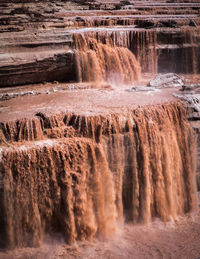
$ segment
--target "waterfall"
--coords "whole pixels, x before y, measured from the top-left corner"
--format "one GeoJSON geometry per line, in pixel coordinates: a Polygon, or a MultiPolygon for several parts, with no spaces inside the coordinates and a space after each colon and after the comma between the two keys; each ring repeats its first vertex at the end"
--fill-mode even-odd
{"type": "Polygon", "coordinates": [[[158,217],[165,221],[172,219],[196,209],[197,205],[195,179],[195,164],[194,157],[195,143],[193,133],[186,118],[185,111],[180,102],[172,102],[167,104],[150,106],[130,110],[125,114],[92,115],[60,114],[50,116],[40,113],[31,119],[1,124],[1,134],[5,144],[1,146],[0,153],[0,247],[8,247],[37,246],[42,241],[44,234],[60,233],[68,243],[72,243],[76,240],[84,240],[99,236],[108,237],[114,234],[119,222],[147,223],[158,217]]]}
{"type": "Polygon", "coordinates": [[[116,46],[107,42],[104,44],[100,42],[95,38],[82,34],[74,34],[75,45],[77,49],[76,58],[77,69],[78,81],[93,82],[101,82],[103,81],[116,83],[121,84],[127,84],[132,83],[140,79],[140,75],[141,69],[139,64],[134,55],[128,48],[116,46]]]}

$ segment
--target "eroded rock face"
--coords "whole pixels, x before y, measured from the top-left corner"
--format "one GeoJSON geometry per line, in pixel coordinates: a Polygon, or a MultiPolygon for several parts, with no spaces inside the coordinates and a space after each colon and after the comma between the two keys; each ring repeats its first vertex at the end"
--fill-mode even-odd
{"type": "Polygon", "coordinates": [[[0,80],[1,86],[13,86],[17,85],[39,83],[49,81],[49,82],[59,80],[60,82],[65,81],[76,80],[76,73],[74,73],[75,69],[74,61],[75,57],[73,51],[69,51],[65,53],[57,53],[50,55],[47,53],[42,52],[41,55],[42,57],[40,59],[40,53],[36,53],[32,55],[28,54],[24,55],[25,60],[21,60],[16,57],[16,61],[9,64],[0,68],[0,80]]]}
{"type": "Polygon", "coordinates": [[[50,1],[44,2],[40,1],[28,2],[27,1],[11,3],[5,1],[0,3],[0,34],[1,32],[0,43],[1,47],[0,54],[0,86],[8,86],[49,81],[76,81],[79,77],[76,70],[76,63],[74,57],[76,53],[73,40],[73,36],[74,32],[79,33],[78,27],[81,34],[86,34],[91,33],[93,38],[101,43],[106,44],[106,40],[112,39],[112,44],[117,46],[129,48],[136,57],[142,68],[142,72],[155,73],[171,72],[182,73],[199,73],[200,61],[199,55],[200,51],[199,40],[199,3],[184,3],[180,4],[172,3],[167,3],[163,4],[159,3],[153,4],[148,2],[142,3],[134,3],[126,1],[105,2],[92,1],[90,5],[99,10],[89,10],[89,4],[85,2],[82,6],[82,1],[78,1],[79,3],[59,1],[50,1]],[[147,23],[147,15],[149,24],[147,28],[136,28],[138,25],[147,23]],[[184,17],[187,13],[187,19],[184,17]]]}

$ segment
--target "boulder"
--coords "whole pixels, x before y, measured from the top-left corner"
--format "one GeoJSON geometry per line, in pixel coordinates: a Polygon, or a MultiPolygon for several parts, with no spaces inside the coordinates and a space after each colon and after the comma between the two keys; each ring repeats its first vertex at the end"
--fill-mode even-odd
{"type": "Polygon", "coordinates": [[[184,83],[183,82],[181,78],[176,74],[172,73],[169,73],[165,74],[158,74],[154,79],[149,82],[148,86],[158,88],[169,88],[178,87],[182,87],[184,83]]]}

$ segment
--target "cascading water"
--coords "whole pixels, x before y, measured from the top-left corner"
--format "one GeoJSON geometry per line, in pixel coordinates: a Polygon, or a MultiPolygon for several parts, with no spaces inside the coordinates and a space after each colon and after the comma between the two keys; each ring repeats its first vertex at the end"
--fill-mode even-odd
{"type": "Polygon", "coordinates": [[[153,218],[158,217],[165,221],[194,210],[197,204],[195,183],[194,179],[195,163],[193,154],[194,148],[193,133],[186,118],[184,109],[179,101],[167,104],[159,105],[131,110],[125,114],[102,115],[90,116],[67,114],[48,116],[40,113],[30,121],[7,123],[1,123],[1,134],[7,146],[1,146],[0,161],[1,174],[0,197],[0,247],[9,247],[39,245],[45,233],[61,233],[67,242],[71,243],[77,240],[82,240],[97,236],[109,237],[115,233],[117,222],[125,221],[134,223],[141,222],[150,222],[153,218]],[[35,124],[34,133],[30,128],[35,124]]]}
{"type": "Polygon", "coordinates": [[[141,68],[134,55],[128,48],[115,46],[107,42],[104,44],[100,42],[96,39],[84,34],[74,34],[75,47],[77,48],[76,57],[77,71],[78,77],[78,81],[93,82],[101,82],[105,81],[110,82],[116,82],[119,84],[125,84],[132,83],[139,80],[140,76],[141,68]]]}
{"type": "MultiPolygon", "coordinates": [[[[0,123],[1,144],[0,153],[0,248],[10,248],[28,246],[38,246],[46,234],[60,233],[68,243],[98,237],[108,237],[114,234],[119,223],[128,222],[135,223],[148,223],[157,218],[167,221],[197,209],[195,174],[195,142],[192,130],[187,120],[183,106],[179,101],[172,102],[137,108],[122,109],[117,113],[110,111],[106,113],[89,115],[62,111],[58,114],[50,115],[46,113],[38,112],[31,117],[15,120],[0,123]]],[[[154,30],[140,30],[128,31],[73,33],[75,51],[77,80],[81,82],[93,82],[97,83],[110,82],[120,85],[133,83],[140,79],[142,72],[158,73],[158,53],[162,49],[159,45],[161,35],[154,30]]],[[[192,67],[192,73],[197,67],[195,62],[192,67]]],[[[193,49],[193,58],[197,49],[193,49]]],[[[194,36],[191,41],[195,43],[194,36]]],[[[191,32],[186,33],[191,36],[191,32]]]]}
{"type": "Polygon", "coordinates": [[[125,82],[139,78],[137,76],[129,78],[131,70],[130,67],[133,67],[132,75],[135,75],[136,71],[140,72],[153,74],[170,72],[195,74],[199,72],[199,29],[187,29],[181,28],[178,32],[171,29],[149,29],[149,30],[124,27],[123,30],[118,30],[113,28],[113,30],[96,30],[98,29],[89,30],[85,29],[74,34],[75,46],[78,51],[77,56],[78,80],[87,81],[87,79],[94,81],[94,71],[96,71],[97,78],[103,79],[107,79],[109,73],[115,68],[119,75],[119,79],[123,82],[123,78],[125,78],[125,82]],[[130,63],[124,60],[127,55],[132,59],[131,63],[135,65],[128,64],[130,63]],[[109,64],[108,55],[112,56],[113,64],[109,64]],[[128,71],[124,69],[123,64],[126,64],[128,71]],[[138,63],[139,63],[141,67],[138,71],[138,63]],[[92,64],[95,70],[92,70],[92,64]],[[134,61],[136,57],[137,62],[134,61]],[[127,81],[127,75],[129,76],[127,81]]]}

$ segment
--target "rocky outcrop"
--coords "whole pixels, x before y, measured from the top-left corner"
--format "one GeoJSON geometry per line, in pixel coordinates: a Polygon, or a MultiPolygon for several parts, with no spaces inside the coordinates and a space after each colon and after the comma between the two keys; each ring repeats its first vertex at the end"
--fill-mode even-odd
{"type": "Polygon", "coordinates": [[[1,40],[0,69],[0,86],[6,86],[18,85],[58,80],[60,81],[75,80],[74,65],[74,52],[70,47],[72,44],[72,37],[69,33],[61,34],[51,31],[45,32],[32,32],[28,34],[24,33],[12,33],[11,39],[8,33],[2,34],[1,40]]]}
{"type": "Polygon", "coordinates": [[[182,87],[184,83],[183,82],[181,78],[177,75],[172,73],[167,73],[169,74],[160,74],[155,77],[155,78],[150,81],[148,85],[151,87],[158,88],[181,87],[182,87]]]}
{"type": "Polygon", "coordinates": [[[49,82],[58,80],[62,82],[63,81],[76,80],[74,72],[75,71],[74,62],[74,52],[68,52],[66,53],[59,53],[57,54],[53,53],[53,55],[49,57],[49,53],[45,56],[43,52],[42,58],[37,58],[40,53],[35,54],[35,56],[31,55],[23,55],[27,62],[21,63],[18,58],[18,62],[12,62],[6,66],[0,67],[0,80],[1,86],[10,86],[42,82],[49,81],[49,82]]]}

